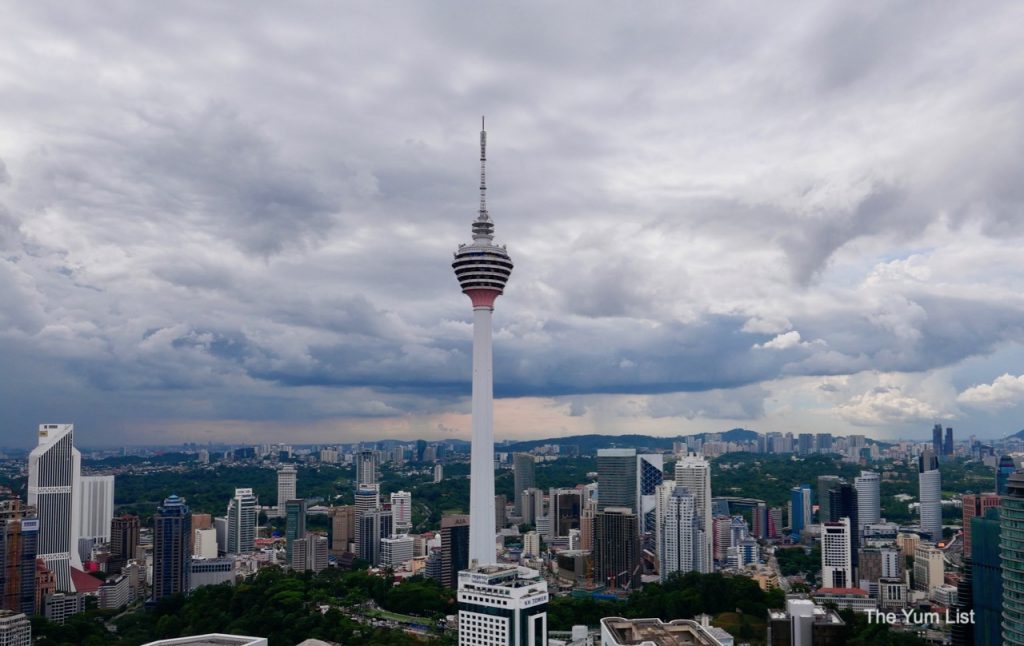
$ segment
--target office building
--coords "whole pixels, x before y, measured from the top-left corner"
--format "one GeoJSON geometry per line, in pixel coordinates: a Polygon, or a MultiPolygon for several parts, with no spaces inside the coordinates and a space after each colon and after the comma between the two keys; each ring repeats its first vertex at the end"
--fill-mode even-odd
{"type": "Polygon", "coordinates": [[[914,589],[930,593],[935,587],[944,584],[944,565],[942,551],[931,544],[919,544],[915,550],[913,566],[913,581],[914,589]]]}
{"type": "Polygon", "coordinates": [[[821,529],[821,538],[822,588],[849,588],[854,586],[853,569],[850,535],[852,531],[850,518],[844,517],[837,521],[823,523],[821,529]]]}
{"type": "Polygon", "coordinates": [[[826,522],[831,520],[829,508],[829,491],[835,486],[839,484],[842,480],[839,476],[833,475],[825,475],[817,477],[817,491],[819,507],[818,517],[820,522],[826,522]]]}
{"type": "Polygon", "coordinates": [[[256,527],[258,520],[258,501],[251,488],[236,488],[234,496],[229,503],[227,511],[227,547],[226,552],[230,554],[242,554],[254,551],[255,547],[256,527]]]}
{"type": "Polygon", "coordinates": [[[573,529],[579,529],[582,510],[583,495],[581,489],[558,489],[552,488],[549,493],[549,509],[548,513],[551,519],[551,528],[552,536],[561,537],[568,536],[573,529]]]}
{"type": "Polygon", "coordinates": [[[444,470],[442,464],[435,464],[433,471],[433,482],[436,484],[442,482],[444,478],[444,470]]]}
{"type": "Polygon", "coordinates": [[[935,424],[932,433],[932,443],[931,447],[933,455],[937,457],[943,455],[943,428],[941,424],[935,424]]]}
{"type": "Polygon", "coordinates": [[[386,538],[381,539],[381,554],[380,558],[381,562],[381,567],[389,568],[395,570],[414,558],[415,541],[412,537],[402,534],[386,538]]]}
{"type": "MultiPolygon", "coordinates": [[[[217,557],[219,552],[217,542],[216,531],[213,527],[204,529],[193,529],[193,542],[192,555],[198,558],[207,559],[212,559],[217,557]]],[[[193,514],[193,523],[195,516],[193,514]]]]}
{"type": "Polygon", "coordinates": [[[36,602],[36,564],[40,526],[37,518],[13,518],[6,520],[0,520],[0,609],[16,613],[35,614],[36,602]]]}
{"type": "Polygon", "coordinates": [[[982,494],[962,494],[962,501],[963,554],[970,555],[972,543],[972,532],[971,519],[977,516],[984,516],[988,508],[999,508],[1001,497],[993,493],[984,493],[982,494]]]}
{"type": "Polygon", "coordinates": [[[277,472],[277,508],[283,510],[287,501],[297,499],[297,467],[293,464],[285,464],[280,466],[277,472]]]}
{"type": "Polygon", "coordinates": [[[356,484],[360,486],[367,484],[378,484],[379,455],[375,450],[363,449],[358,452],[355,457],[356,475],[356,484]]]}
{"type": "Polygon", "coordinates": [[[812,506],[811,505],[811,491],[809,485],[799,485],[791,489],[790,504],[791,508],[790,519],[790,530],[791,538],[795,541],[799,541],[803,530],[809,525],[812,506]]]}
{"type": "Polygon", "coordinates": [[[393,515],[394,531],[397,534],[406,534],[410,532],[412,528],[412,500],[410,492],[402,491],[398,491],[390,494],[390,498],[391,510],[393,515]]]}
{"type": "Polygon", "coordinates": [[[292,499],[284,502],[284,508],[286,520],[285,536],[286,540],[286,559],[287,563],[291,564],[293,560],[293,546],[295,541],[304,539],[306,536],[306,521],[307,507],[305,499],[292,499]]]}
{"type": "Polygon", "coordinates": [[[705,571],[701,546],[705,543],[697,514],[696,497],[684,487],[675,487],[669,497],[661,520],[662,526],[658,553],[661,579],[666,580],[672,573],[694,571],[701,572],[705,571]]]}
{"type": "Polygon", "coordinates": [[[627,619],[619,617],[606,617],[601,619],[601,646],[733,646],[734,639],[723,629],[692,620],[679,619],[667,622],[658,618],[640,619],[627,619]]]}
{"type": "Polygon", "coordinates": [[[352,545],[355,541],[356,517],[356,508],[350,505],[331,507],[329,511],[330,522],[328,533],[330,553],[338,557],[345,552],[350,551],[352,545]]]}
{"type": "Polygon", "coordinates": [[[191,516],[183,498],[173,495],[164,500],[154,516],[152,590],[151,598],[155,601],[164,597],[180,593],[187,593],[190,589],[190,576],[191,552],[189,548],[191,532],[191,516]]]}
{"type": "Polygon", "coordinates": [[[28,505],[36,508],[40,525],[38,540],[38,556],[54,575],[57,591],[73,593],[75,589],[70,568],[83,569],[78,553],[78,533],[80,526],[81,455],[73,443],[73,424],[44,424],[39,426],[37,446],[30,452],[28,460],[28,505]]]}
{"type": "Polygon", "coordinates": [[[195,552],[195,539],[197,530],[210,529],[214,528],[212,515],[204,513],[192,513],[192,525],[193,533],[192,540],[193,542],[191,547],[194,554],[195,552]]]}
{"type": "Polygon", "coordinates": [[[491,565],[458,572],[459,646],[546,646],[548,629],[546,612],[548,599],[547,584],[536,570],[508,565],[491,565]]]}
{"type": "Polygon", "coordinates": [[[926,448],[919,458],[918,464],[919,470],[919,503],[920,525],[922,532],[926,534],[935,542],[942,541],[942,524],[941,483],[938,460],[935,454],[931,452],[930,448],[926,448]]]}
{"type": "Polygon", "coordinates": [[[110,559],[108,563],[108,572],[119,572],[128,561],[135,558],[140,536],[140,525],[138,516],[125,514],[112,519],[110,533],[110,559]]]}
{"type": "Polygon", "coordinates": [[[841,482],[829,491],[830,511],[830,522],[836,522],[843,518],[849,518],[851,530],[848,535],[853,565],[855,569],[858,565],[860,541],[860,533],[857,529],[863,525],[859,521],[859,511],[860,493],[851,485],[845,482],[841,482]]]}
{"type": "Polygon", "coordinates": [[[226,583],[234,584],[236,579],[235,570],[235,557],[215,557],[213,558],[192,558],[189,567],[189,591],[193,591],[201,587],[226,583]]]}
{"type": "Polygon", "coordinates": [[[855,487],[857,495],[857,520],[853,530],[857,531],[864,526],[870,524],[877,524],[881,522],[880,507],[880,479],[879,474],[871,471],[861,471],[860,476],[855,478],[855,487]]]}
{"type": "Polygon", "coordinates": [[[495,529],[496,533],[507,526],[508,522],[507,517],[507,507],[508,503],[506,495],[499,494],[495,496],[495,529]]]}
{"type": "Polygon", "coordinates": [[[1016,470],[1014,458],[1010,455],[1003,454],[999,459],[996,472],[996,491],[997,495],[1005,495],[1009,478],[1016,470]]]}
{"type": "Polygon", "coordinates": [[[704,572],[711,572],[713,556],[712,523],[712,494],[710,465],[707,460],[700,456],[693,454],[681,457],[677,462],[674,471],[676,486],[685,488],[693,494],[696,500],[696,514],[700,524],[700,528],[704,535],[704,543],[702,547],[701,560],[704,572]]]}
{"type": "Polygon", "coordinates": [[[291,557],[289,564],[292,569],[299,572],[306,571],[319,573],[328,567],[328,539],[322,535],[308,534],[294,541],[291,557]]]}
{"type": "Polygon", "coordinates": [[[1015,473],[1009,477],[1007,484],[1007,493],[1002,499],[999,509],[1000,517],[1000,552],[1003,596],[1002,603],[1002,641],[1008,646],[1019,646],[1024,644],[1024,587],[1024,473],[1015,473]]]}
{"type": "Polygon", "coordinates": [[[444,514],[441,520],[441,573],[440,582],[447,587],[454,588],[458,582],[458,572],[470,567],[469,552],[470,517],[466,515],[444,514]]]}
{"type": "Polygon", "coordinates": [[[818,433],[816,436],[816,443],[818,452],[823,453],[831,452],[833,447],[833,437],[831,433],[818,433]]]}
{"type": "Polygon", "coordinates": [[[663,456],[659,454],[642,454],[637,456],[636,482],[637,499],[635,506],[640,522],[640,533],[651,535],[649,543],[653,548],[653,535],[655,531],[656,507],[656,488],[662,484],[664,473],[663,456]]]}
{"type": "Polygon", "coordinates": [[[986,509],[984,516],[976,516],[971,519],[972,531],[972,545],[967,566],[971,571],[972,608],[975,613],[975,621],[973,625],[974,646],[998,646],[1002,643],[1003,575],[1000,553],[1001,524],[999,508],[986,509]]]}
{"type": "Polygon", "coordinates": [[[835,611],[816,604],[811,599],[791,597],[786,600],[786,610],[769,610],[768,635],[767,645],[772,646],[825,646],[845,644],[845,624],[835,611]]]}
{"type": "Polygon", "coordinates": [[[523,551],[522,553],[524,558],[539,558],[541,554],[541,535],[535,531],[523,533],[523,551]]]}
{"type": "Polygon", "coordinates": [[[801,455],[810,455],[814,450],[814,435],[807,433],[802,433],[798,435],[797,442],[797,452],[801,455]]]}
{"type": "Polygon", "coordinates": [[[389,537],[394,533],[392,510],[379,508],[368,511],[358,518],[357,525],[359,536],[357,540],[357,549],[356,556],[369,562],[373,567],[380,566],[380,545],[381,539],[389,537]]]}
{"type": "Polygon", "coordinates": [[[0,646],[31,646],[32,640],[31,623],[25,614],[20,612],[14,612],[10,610],[0,609],[0,646]]]}
{"type": "Polygon", "coordinates": [[[523,492],[527,489],[532,489],[536,487],[535,474],[535,460],[533,455],[528,453],[513,453],[514,502],[514,515],[522,517],[524,514],[522,503],[523,492]]]}
{"type": "Polygon", "coordinates": [[[954,452],[953,433],[953,427],[946,427],[945,438],[943,446],[943,455],[948,456],[953,456],[954,452]]]}
{"type": "Polygon", "coordinates": [[[598,512],[610,507],[631,509],[635,514],[637,501],[637,455],[635,449],[630,449],[608,448],[610,449],[598,449],[597,456],[598,484],[598,512]]]}
{"type": "Polygon", "coordinates": [[[538,525],[541,518],[545,517],[544,494],[542,490],[535,488],[523,490],[521,505],[522,511],[521,522],[530,525],[538,525]]]}
{"type": "Polygon", "coordinates": [[[97,592],[98,600],[98,608],[105,610],[116,610],[125,606],[133,600],[132,591],[129,578],[122,574],[112,578],[108,578],[99,588],[97,592]]]}
{"type": "Polygon", "coordinates": [[[78,534],[79,538],[93,539],[97,542],[109,542],[111,538],[111,523],[113,518],[114,498],[114,475],[101,475],[99,476],[80,476],[81,492],[79,498],[81,509],[79,516],[80,523],[78,534]]]}
{"type": "Polygon", "coordinates": [[[639,587],[642,573],[641,556],[637,515],[628,507],[611,507],[597,512],[594,523],[594,540],[593,553],[595,582],[613,589],[635,590],[639,587]]]}

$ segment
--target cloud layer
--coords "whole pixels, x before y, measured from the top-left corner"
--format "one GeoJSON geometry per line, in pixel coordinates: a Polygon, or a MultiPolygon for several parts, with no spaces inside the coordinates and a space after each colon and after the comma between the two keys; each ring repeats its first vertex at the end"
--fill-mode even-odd
{"type": "Polygon", "coordinates": [[[496,312],[495,357],[498,435],[514,438],[576,432],[694,432],[739,423],[764,430],[834,430],[923,436],[937,419],[982,436],[1003,435],[1019,427],[1024,274],[1018,256],[1024,229],[1024,126],[1017,105],[1024,83],[1024,49],[1014,29],[1024,10],[1012,4],[931,9],[905,4],[688,8],[680,5],[653,12],[575,4],[526,3],[487,9],[448,3],[226,7],[187,3],[156,9],[114,4],[103,12],[37,3],[12,10],[0,60],[0,351],[7,361],[0,377],[0,444],[28,444],[37,422],[74,420],[95,444],[175,438],[336,441],[465,432],[470,368],[469,306],[450,273],[450,252],[467,238],[475,207],[477,118],[486,112],[490,129],[490,203],[499,242],[507,243],[517,268],[496,312]]]}

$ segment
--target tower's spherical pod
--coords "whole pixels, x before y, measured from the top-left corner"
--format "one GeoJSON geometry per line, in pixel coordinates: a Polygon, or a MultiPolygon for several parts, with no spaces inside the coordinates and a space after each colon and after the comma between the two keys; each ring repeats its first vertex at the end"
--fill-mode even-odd
{"type": "Polygon", "coordinates": [[[494,225],[489,221],[478,220],[473,224],[474,244],[461,246],[455,253],[455,258],[452,265],[463,292],[470,296],[474,307],[492,307],[497,296],[501,295],[512,271],[513,264],[506,250],[502,247],[491,244],[489,239],[494,225]]]}

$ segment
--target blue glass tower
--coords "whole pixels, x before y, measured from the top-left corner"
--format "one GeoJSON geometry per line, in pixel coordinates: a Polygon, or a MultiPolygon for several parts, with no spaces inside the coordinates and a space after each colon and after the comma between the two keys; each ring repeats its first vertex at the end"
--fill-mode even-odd
{"type": "Polygon", "coordinates": [[[972,598],[975,617],[973,628],[975,646],[998,646],[1001,642],[1001,624],[1003,590],[1002,581],[1002,572],[999,553],[1000,531],[1000,518],[998,508],[989,508],[984,516],[976,516],[971,519],[971,527],[972,541],[971,546],[972,598]]]}
{"type": "Polygon", "coordinates": [[[1000,495],[1006,495],[1007,485],[1010,475],[1014,473],[1016,469],[1014,461],[1011,455],[1002,455],[999,460],[996,472],[996,493],[1000,495]]]}
{"type": "Polygon", "coordinates": [[[811,503],[811,489],[809,485],[803,484],[791,489],[791,537],[795,540],[799,540],[801,533],[810,521],[811,503]]]}
{"type": "Polygon", "coordinates": [[[1024,646],[1024,473],[1014,473],[1009,478],[1007,485],[1007,494],[1002,499],[1000,510],[1000,553],[1003,590],[1002,599],[1002,644],[1018,646],[1024,646]]]}
{"type": "Polygon", "coordinates": [[[190,588],[191,552],[190,548],[191,528],[191,514],[183,498],[173,495],[164,500],[154,517],[153,556],[153,582],[152,597],[153,601],[178,593],[187,594],[190,588]]]}

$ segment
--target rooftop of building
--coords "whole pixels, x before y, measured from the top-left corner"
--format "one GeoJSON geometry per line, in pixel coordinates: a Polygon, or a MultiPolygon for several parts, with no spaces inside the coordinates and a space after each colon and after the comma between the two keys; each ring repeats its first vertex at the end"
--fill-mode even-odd
{"type": "Polygon", "coordinates": [[[731,642],[731,635],[722,629],[709,630],[694,620],[675,620],[667,623],[658,618],[644,619],[627,619],[619,617],[606,617],[601,620],[602,632],[609,634],[617,646],[636,646],[650,644],[657,646],[719,646],[731,642]]]}
{"type": "Polygon", "coordinates": [[[850,587],[848,588],[821,588],[814,594],[831,595],[839,595],[868,596],[869,592],[863,589],[850,587]]]}
{"type": "Polygon", "coordinates": [[[150,642],[143,646],[263,646],[267,646],[267,639],[258,637],[244,636],[216,633],[209,634],[161,640],[150,642]]]}

